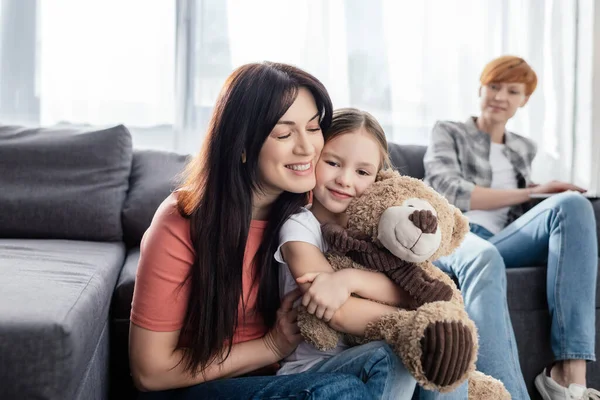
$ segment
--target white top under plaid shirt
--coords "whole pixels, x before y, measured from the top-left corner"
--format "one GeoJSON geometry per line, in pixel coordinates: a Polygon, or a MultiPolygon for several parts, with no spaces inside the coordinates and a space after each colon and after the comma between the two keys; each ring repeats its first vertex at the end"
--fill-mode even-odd
{"type": "MultiPolygon", "coordinates": [[[[448,201],[464,212],[470,209],[471,194],[475,186],[490,187],[492,180],[492,170],[489,160],[491,141],[490,136],[476,128],[475,117],[471,117],[464,122],[440,121],[433,128],[428,148],[424,157],[425,175],[424,181],[441,194],[445,196],[448,201]]],[[[505,131],[504,153],[514,168],[519,188],[524,188],[531,184],[531,165],[537,150],[535,143],[526,138],[511,132],[505,131]]],[[[511,207],[508,216],[508,223],[512,222],[521,215],[530,207],[529,202],[511,207]]]]}

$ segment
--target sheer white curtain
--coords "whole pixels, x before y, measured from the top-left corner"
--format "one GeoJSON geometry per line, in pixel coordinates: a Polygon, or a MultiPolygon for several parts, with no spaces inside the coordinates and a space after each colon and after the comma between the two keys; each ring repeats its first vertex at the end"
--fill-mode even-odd
{"type": "Polygon", "coordinates": [[[179,48],[194,48],[198,56],[195,64],[190,63],[187,54],[179,53],[190,67],[180,69],[194,89],[187,98],[195,110],[180,128],[181,145],[185,148],[197,145],[222,80],[235,67],[251,61],[273,60],[295,64],[315,74],[328,88],[336,107],[353,106],[365,109],[374,114],[384,126],[389,140],[400,143],[427,144],[429,132],[437,119],[463,120],[478,112],[479,74],[486,63],[499,55],[512,54],[524,57],[539,74],[539,86],[529,103],[509,125],[510,129],[534,139],[541,150],[534,166],[534,177],[541,181],[551,179],[578,180],[573,161],[576,59],[577,2],[564,2],[556,0],[425,0],[417,2],[406,0],[338,0],[322,1],[300,0],[257,0],[250,2],[242,0],[181,0],[179,4],[193,7],[180,14],[179,19],[193,18],[192,35],[179,35],[195,42],[179,48]]]}
{"type": "Polygon", "coordinates": [[[160,0],[38,0],[0,0],[0,122],[5,123],[16,123],[47,126],[61,124],[104,126],[124,123],[135,133],[134,137],[147,147],[173,149],[172,125],[174,121],[175,2],[160,0]]]}
{"type": "Polygon", "coordinates": [[[593,65],[586,53],[593,52],[594,0],[369,0],[47,0],[0,0],[0,121],[48,125],[59,123],[103,125],[124,123],[133,131],[135,145],[193,153],[198,148],[218,92],[227,75],[236,67],[247,62],[267,60],[292,63],[318,76],[329,90],[336,107],[353,106],[368,110],[380,120],[391,142],[427,144],[429,132],[437,119],[463,120],[478,112],[479,75],[485,63],[502,54],[523,56],[539,74],[539,86],[528,104],[508,127],[537,141],[540,151],[533,170],[536,180],[565,179],[587,186],[600,181],[600,164],[594,162],[590,148],[600,152],[598,140],[593,140],[591,116],[593,65]]]}

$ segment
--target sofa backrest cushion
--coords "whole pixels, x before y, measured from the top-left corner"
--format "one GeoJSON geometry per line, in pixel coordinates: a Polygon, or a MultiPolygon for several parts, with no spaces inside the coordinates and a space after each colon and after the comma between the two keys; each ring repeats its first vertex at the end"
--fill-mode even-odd
{"type": "Polygon", "coordinates": [[[121,210],[127,193],[132,155],[132,142],[130,133],[124,126],[120,125],[107,129],[89,132],[54,128],[50,129],[38,128],[33,129],[13,126],[0,126],[0,238],[39,238],[102,241],[122,241],[121,210]]]}
{"type": "Polygon", "coordinates": [[[162,151],[144,150],[134,150],[132,168],[128,192],[123,209],[122,217],[124,233],[124,239],[127,245],[131,247],[139,244],[144,233],[149,226],[157,209],[162,202],[175,188],[179,182],[179,176],[185,167],[189,156],[162,151]]]}
{"type": "Polygon", "coordinates": [[[426,146],[414,145],[400,145],[393,143],[389,143],[389,152],[392,164],[401,174],[411,176],[422,180],[424,176],[424,165],[423,160],[426,150],[426,146]]]}

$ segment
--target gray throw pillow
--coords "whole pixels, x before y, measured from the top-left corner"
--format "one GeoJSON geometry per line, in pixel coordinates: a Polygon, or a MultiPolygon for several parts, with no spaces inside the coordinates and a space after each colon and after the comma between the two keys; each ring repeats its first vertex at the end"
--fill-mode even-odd
{"type": "Polygon", "coordinates": [[[70,129],[29,128],[10,126],[0,126],[0,238],[38,238],[101,241],[122,241],[121,211],[127,191],[132,157],[132,142],[130,133],[122,124],[108,129],[89,132],[82,132],[70,129]]]}
{"type": "Polygon", "coordinates": [[[132,169],[130,179],[130,188],[123,209],[123,218],[124,239],[127,245],[132,247],[138,245],[144,233],[149,226],[158,207],[162,202],[178,186],[180,173],[185,169],[189,156],[169,152],[149,150],[134,150],[132,169]]]}

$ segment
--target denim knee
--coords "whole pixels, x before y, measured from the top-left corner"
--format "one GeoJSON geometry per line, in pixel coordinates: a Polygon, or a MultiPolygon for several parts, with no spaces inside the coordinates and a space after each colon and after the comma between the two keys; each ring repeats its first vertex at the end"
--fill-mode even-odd
{"type": "Polygon", "coordinates": [[[401,362],[392,349],[386,342],[382,341],[373,341],[375,342],[370,342],[364,345],[362,345],[365,352],[371,352],[371,354],[368,367],[369,369],[375,366],[387,368],[396,366],[394,365],[401,362]]]}
{"type": "Polygon", "coordinates": [[[482,239],[482,241],[476,249],[471,250],[472,258],[466,264],[464,268],[466,268],[465,275],[475,278],[476,277],[479,283],[492,282],[496,284],[500,283],[503,287],[506,286],[506,269],[502,255],[494,245],[482,239]]]}
{"type": "Polygon", "coordinates": [[[329,373],[327,374],[322,374],[322,377],[316,379],[311,390],[307,391],[311,394],[307,397],[313,400],[323,400],[333,398],[344,398],[342,399],[361,400],[371,398],[371,395],[363,381],[356,376],[349,374],[329,373]]]}
{"type": "Polygon", "coordinates": [[[375,342],[380,344],[380,346],[378,350],[378,354],[381,354],[380,359],[385,359],[386,363],[390,364],[391,365],[396,363],[400,363],[399,357],[396,355],[391,347],[388,343],[381,341],[375,342]]]}
{"type": "Polygon", "coordinates": [[[594,212],[590,201],[579,193],[575,192],[567,192],[556,195],[556,200],[557,202],[555,208],[563,212],[571,218],[576,218],[577,215],[584,221],[594,221],[594,212]]]}

